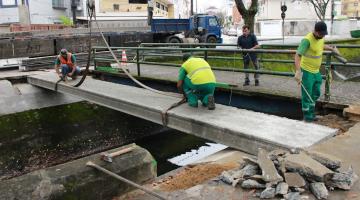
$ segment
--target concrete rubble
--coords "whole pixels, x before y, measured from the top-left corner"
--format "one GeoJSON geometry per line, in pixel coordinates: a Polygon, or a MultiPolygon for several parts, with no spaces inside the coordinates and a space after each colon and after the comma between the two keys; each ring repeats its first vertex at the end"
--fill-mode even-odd
{"type": "Polygon", "coordinates": [[[341,160],[335,157],[316,152],[307,152],[299,150],[294,151],[276,150],[269,152],[259,148],[257,159],[249,158],[244,159],[245,163],[238,168],[229,171],[225,171],[220,175],[220,180],[235,187],[238,183],[243,189],[253,189],[258,190],[256,194],[261,199],[270,199],[276,196],[282,198],[291,200],[308,199],[309,197],[302,194],[309,190],[317,199],[328,199],[329,192],[335,189],[350,190],[354,183],[358,180],[358,176],[351,167],[346,171],[342,173],[339,169],[341,166],[341,160]]]}

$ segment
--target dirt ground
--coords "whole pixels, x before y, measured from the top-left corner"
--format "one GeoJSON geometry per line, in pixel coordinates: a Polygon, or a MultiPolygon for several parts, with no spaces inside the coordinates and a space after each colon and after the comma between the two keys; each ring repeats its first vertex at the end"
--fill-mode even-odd
{"type": "Polygon", "coordinates": [[[343,117],[333,114],[329,114],[324,116],[319,117],[319,120],[315,122],[314,123],[326,126],[333,128],[339,129],[339,130],[338,134],[342,134],[344,133],[350,128],[356,124],[356,122],[355,121],[351,121],[343,117]]]}
{"type": "Polygon", "coordinates": [[[157,182],[153,183],[154,188],[158,187],[163,191],[172,191],[182,189],[186,189],[202,183],[220,175],[224,171],[236,168],[238,165],[234,163],[221,164],[211,163],[203,163],[205,164],[191,165],[187,166],[176,174],[172,176],[169,176],[157,182]]]}

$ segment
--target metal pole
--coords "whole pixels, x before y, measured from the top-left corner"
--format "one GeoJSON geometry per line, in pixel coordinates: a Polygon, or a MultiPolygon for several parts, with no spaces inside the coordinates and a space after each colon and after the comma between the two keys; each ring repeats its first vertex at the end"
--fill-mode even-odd
{"type": "Polygon", "coordinates": [[[76,9],[77,7],[75,1],[76,0],[72,0],[71,3],[71,7],[73,19],[73,26],[77,27],[76,26],[76,9]]]}
{"type": "Polygon", "coordinates": [[[153,196],[163,200],[166,200],[166,198],[144,187],[132,181],[118,175],[90,161],[86,163],[86,166],[89,166],[94,168],[112,177],[124,182],[137,188],[153,196]]]}
{"type": "Polygon", "coordinates": [[[331,0],[331,35],[333,35],[334,28],[333,27],[335,12],[334,8],[335,10],[334,0],[331,0]]]}
{"type": "Polygon", "coordinates": [[[139,49],[137,49],[136,52],[136,56],[137,68],[137,72],[139,73],[137,73],[140,78],[140,68],[139,55],[140,57],[139,53],[139,49]]]}
{"type": "Polygon", "coordinates": [[[194,14],[193,11],[193,0],[191,0],[190,4],[191,3],[190,17],[191,16],[194,14]]]}
{"type": "Polygon", "coordinates": [[[327,54],[329,55],[326,55],[326,62],[325,67],[326,73],[325,71],[326,75],[325,73],[326,80],[325,85],[325,101],[330,101],[330,79],[331,73],[330,75],[331,71],[331,54],[327,54]]]}

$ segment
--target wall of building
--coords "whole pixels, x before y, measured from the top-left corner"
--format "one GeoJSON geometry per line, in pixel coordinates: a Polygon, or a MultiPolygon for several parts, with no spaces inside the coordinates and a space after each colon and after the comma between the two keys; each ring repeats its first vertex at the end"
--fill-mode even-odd
{"type": "MultiPolygon", "coordinates": [[[[70,17],[71,15],[71,11],[70,4],[71,0],[64,0],[66,9],[57,9],[53,8],[52,1],[48,0],[30,0],[29,3],[30,22],[33,24],[47,24],[60,23],[60,16],[65,16],[70,17]]],[[[13,7],[9,8],[0,8],[0,24],[3,23],[18,23],[19,21],[19,11],[18,7],[13,7]]],[[[18,1],[18,5],[21,4],[21,0],[16,0],[18,1]]]]}
{"type": "MultiPolygon", "coordinates": [[[[148,4],[129,4],[129,0],[101,0],[99,4],[100,7],[99,12],[104,13],[123,13],[142,12],[146,15],[147,14],[147,10],[148,4]]],[[[156,16],[173,18],[174,16],[174,12],[169,12],[169,7],[174,5],[169,2],[164,0],[156,0],[158,1],[154,1],[154,6],[153,15],[156,16]]]]}
{"type": "MultiPolygon", "coordinates": [[[[318,18],[315,11],[313,7],[310,3],[305,1],[300,1],[286,0],[285,1],[287,8],[286,15],[286,19],[298,19],[305,20],[316,19],[318,18]]],[[[258,20],[281,19],[281,9],[280,11],[281,4],[284,0],[260,0],[259,3],[259,7],[257,17],[258,20]]],[[[331,15],[331,4],[329,3],[328,5],[326,17],[328,19],[330,19],[331,15]]]]}
{"type": "Polygon", "coordinates": [[[355,18],[359,17],[360,5],[360,1],[358,0],[342,0],[342,15],[345,15],[349,17],[350,18],[355,18]]]}

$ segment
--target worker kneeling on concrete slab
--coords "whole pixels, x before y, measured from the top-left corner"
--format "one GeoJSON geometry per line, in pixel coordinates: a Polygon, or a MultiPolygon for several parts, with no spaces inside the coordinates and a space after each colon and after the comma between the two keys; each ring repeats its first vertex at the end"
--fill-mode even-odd
{"type": "Polygon", "coordinates": [[[76,58],[73,54],[69,52],[65,49],[61,49],[60,53],[57,57],[55,61],[55,69],[60,78],[65,80],[66,78],[66,76],[73,78],[71,79],[76,79],[77,74],[81,73],[80,72],[80,68],[77,66],[76,65],[76,58]],[[59,69],[61,66],[61,74],[59,70],[59,69]]]}
{"type": "Polygon", "coordinates": [[[212,71],[210,66],[204,59],[200,58],[191,57],[191,54],[183,54],[183,60],[184,62],[181,67],[179,71],[177,86],[179,92],[183,93],[187,100],[189,105],[193,107],[198,107],[198,100],[200,100],[204,106],[208,107],[209,110],[214,110],[215,108],[214,94],[216,83],[215,75],[212,71]]]}

